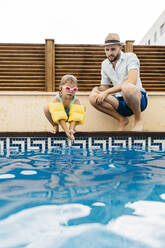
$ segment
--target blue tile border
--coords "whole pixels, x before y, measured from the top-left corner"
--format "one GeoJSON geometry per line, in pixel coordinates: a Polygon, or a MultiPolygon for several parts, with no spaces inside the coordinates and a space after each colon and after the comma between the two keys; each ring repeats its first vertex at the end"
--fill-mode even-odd
{"type": "Polygon", "coordinates": [[[165,137],[118,137],[76,137],[74,142],[69,141],[66,137],[0,137],[0,154],[4,153],[8,150],[14,150],[22,152],[27,151],[35,151],[40,150],[38,151],[57,148],[58,149],[67,148],[65,147],[82,148],[101,149],[105,150],[109,149],[110,150],[116,148],[130,148],[128,149],[137,148],[147,150],[165,151],[165,137]]]}

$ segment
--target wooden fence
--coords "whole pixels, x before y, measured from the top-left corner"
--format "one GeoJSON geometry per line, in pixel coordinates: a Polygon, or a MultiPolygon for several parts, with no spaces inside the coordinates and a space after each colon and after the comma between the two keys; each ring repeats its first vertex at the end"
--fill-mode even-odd
{"type": "MultiPolygon", "coordinates": [[[[100,84],[101,63],[105,58],[103,47],[96,45],[80,45],[54,44],[54,39],[47,39],[44,44],[0,44],[0,90],[42,91],[48,91],[50,92],[58,90],[59,83],[62,76],[66,74],[74,74],[78,79],[80,91],[90,91],[95,86],[100,84]]],[[[137,54],[141,64],[141,77],[144,88],[148,91],[165,91],[165,46],[147,46],[133,45],[133,41],[127,41],[123,49],[126,52],[133,52],[137,54]]]]}
{"type": "Polygon", "coordinates": [[[34,90],[45,91],[45,45],[23,44],[0,44],[0,90],[34,90]]]}

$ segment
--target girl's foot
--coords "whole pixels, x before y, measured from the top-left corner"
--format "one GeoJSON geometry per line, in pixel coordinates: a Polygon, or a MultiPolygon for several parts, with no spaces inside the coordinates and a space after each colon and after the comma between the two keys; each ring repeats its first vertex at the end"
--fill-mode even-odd
{"type": "Polygon", "coordinates": [[[59,131],[59,126],[57,125],[56,124],[50,132],[52,133],[55,134],[59,131]]]}

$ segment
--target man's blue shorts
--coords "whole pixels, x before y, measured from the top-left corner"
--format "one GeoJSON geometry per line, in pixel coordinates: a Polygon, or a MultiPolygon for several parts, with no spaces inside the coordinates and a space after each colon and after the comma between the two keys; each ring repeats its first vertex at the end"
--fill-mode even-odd
{"type": "MultiPolygon", "coordinates": [[[[123,116],[130,116],[134,114],[132,111],[127,105],[123,97],[122,96],[120,97],[116,96],[114,97],[118,100],[119,104],[118,109],[117,107],[116,111],[123,116]]],[[[145,91],[141,91],[141,112],[145,110],[147,106],[148,102],[148,98],[146,93],[145,91]]]]}

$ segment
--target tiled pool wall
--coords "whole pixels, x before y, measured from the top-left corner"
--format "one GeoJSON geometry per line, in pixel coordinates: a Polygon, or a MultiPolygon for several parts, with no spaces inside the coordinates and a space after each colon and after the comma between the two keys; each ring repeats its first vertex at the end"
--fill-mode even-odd
{"type": "Polygon", "coordinates": [[[51,137],[0,137],[0,153],[1,155],[5,153],[5,151],[11,150],[15,150],[19,152],[32,151],[43,151],[56,148],[59,149],[68,147],[88,149],[88,148],[92,149],[96,149],[111,150],[115,148],[126,148],[130,149],[135,148],[139,148],[143,150],[148,150],[165,151],[165,137],[154,137],[149,136],[145,137],[92,137],[75,137],[75,141],[73,143],[65,137],[56,137],[51,137]]]}

